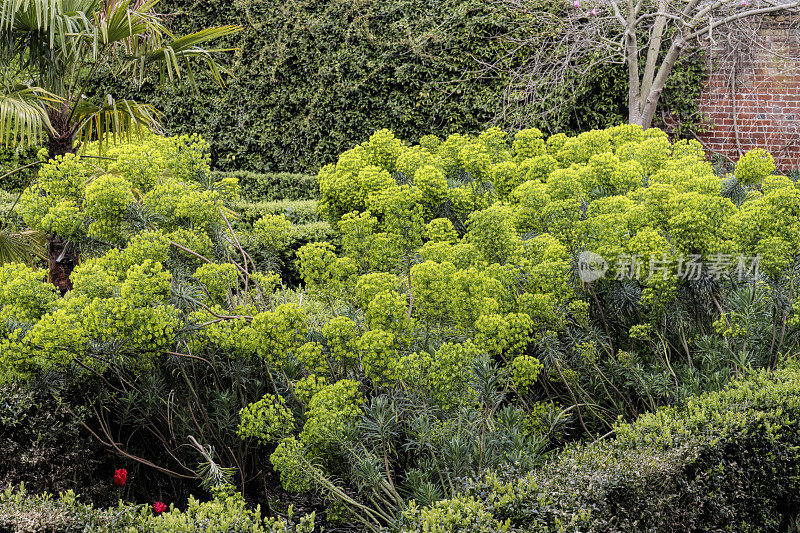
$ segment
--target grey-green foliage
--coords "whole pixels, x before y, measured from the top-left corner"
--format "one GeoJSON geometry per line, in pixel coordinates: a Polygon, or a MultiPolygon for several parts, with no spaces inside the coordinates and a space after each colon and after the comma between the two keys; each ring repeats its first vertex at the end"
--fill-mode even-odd
{"type": "Polygon", "coordinates": [[[776,372],[765,370],[751,373],[722,391],[695,398],[682,407],[667,407],[641,417],[634,423],[616,426],[616,438],[568,447],[557,460],[521,478],[504,467],[475,484],[457,498],[425,508],[414,506],[406,514],[405,531],[456,531],[479,524],[475,531],[495,531],[508,524],[516,531],[777,531],[784,531],[798,519],[800,467],[798,420],[800,413],[800,367],[796,361],[776,372]]]}
{"type": "Polygon", "coordinates": [[[463,402],[459,407],[444,409],[423,401],[419,396],[399,393],[375,396],[364,406],[362,415],[346,427],[324,455],[317,455],[311,448],[306,448],[308,464],[294,473],[312,482],[320,492],[335,500],[340,499],[346,487],[356,487],[366,509],[350,509],[353,514],[375,531],[388,524],[397,525],[396,520],[410,499],[423,504],[431,504],[445,497],[455,497],[471,480],[498,469],[512,469],[522,476],[541,463],[552,443],[551,439],[567,419],[562,412],[552,424],[548,424],[548,413],[542,410],[531,416],[522,409],[508,403],[501,371],[487,356],[478,356],[466,371],[471,377],[468,395],[474,395],[475,402],[463,402]]]}

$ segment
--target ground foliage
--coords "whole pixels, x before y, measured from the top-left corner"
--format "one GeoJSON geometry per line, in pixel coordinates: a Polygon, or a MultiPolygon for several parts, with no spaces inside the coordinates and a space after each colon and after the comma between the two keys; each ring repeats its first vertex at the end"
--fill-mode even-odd
{"type": "Polygon", "coordinates": [[[0,531],[24,531],[28,533],[77,533],[87,531],[103,533],[165,533],[202,531],[208,533],[311,533],[314,529],[314,515],[295,516],[290,509],[285,518],[265,517],[260,508],[250,509],[240,495],[228,486],[222,486],[214,490],[211,500],[203,502],[191,497],[185,509],[181,510],[170,504],[164,512],[155,512],[152,504],[136,505],[120,501],[115,507],[100,509],[84,501],[72,490],[62,491],[55,498],[52,494],[34,495],[23,485],[6,489],[0,495],[0,531]]]}
{"type": "MultiPolygon", "coordinates": [[[[311,210],[295,219],[276,209],[250,222],[237,214],[238,180],[210,174],[209,146],[200,136],[150,137],[144,143],[109,146],[110,160],[67,155],[42,165],[37,182],[21,196],[20,212],[27,225],[80,243],[87,259],[72,273],[73,289],[61,298],[44,280],[44,271],[18,264],[0,266],[0,360],[3,381],[47,388],[55,398],[84,397],[84,428],[130,466],[204,490],[230,483],[275,516],[293,503],[327,522],[371,529],[400,525],[403,516],[425,520],[415,509],[448,498],[472,514],[476,505],[460,497],[476,483],[493,483],[486,473],[510,471],[522,480],[564,442],[626,432],[617,419],[661,420],[641,416],[664,405],[692,405],[691,396],[721,390],[752,367],[776,368],[797,350],[799,313],[795,289],[800,192],[790,179],[777,175],[770,154],[755,151],[742,158],[733,175],[718,176],[695,141],[671,143],[663,131],[620,126],[570,137],[526,129],[511,137],[496,127],[478,135],[426,136],[413,146],[382,129],[320,170],[317,209],[329,232],[292,250],[311,210]],[[618,265],[621,258],[652,255],[666,261],[696,255],[706,265],[690,278],[628,275],[618,265]],[[587,249],[604,256],[613,266],[605,277],[587,284],[578,278],[576,257],[587,249]],[[741,278],[719,274],[720,254],[761,255],[760,271],[741,278]],[[282,266],[291,259],[301,284],[292,287],[282,266]]],[[[515,515],[480,511],[479,521],[524,520],[515,515]]]]}

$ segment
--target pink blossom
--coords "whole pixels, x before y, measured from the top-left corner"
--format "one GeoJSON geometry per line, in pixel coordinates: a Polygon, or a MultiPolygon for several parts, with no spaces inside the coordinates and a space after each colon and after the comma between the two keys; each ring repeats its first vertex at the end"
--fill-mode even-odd
{"type": "Polygon", "coordinates": [[[580,7],[580,0],[574,0],[573,5],[576,8],[580,7]]]}
{"type": "Polygon", "coordinates": [[[589,14],[592,16],[597,16],[598,12],[597,9],[592,9],[589,14]]]}

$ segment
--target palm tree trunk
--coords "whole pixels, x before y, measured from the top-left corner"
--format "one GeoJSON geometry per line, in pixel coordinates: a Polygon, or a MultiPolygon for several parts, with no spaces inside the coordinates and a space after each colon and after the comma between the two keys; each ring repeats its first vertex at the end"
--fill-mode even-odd
{"type": "MultiPolygon", "coordinates": [[[[72,289],[71,274],[80,261],[80,248],[75,244],[70,242],[55,234],[47,234],[48,263],[48,280],[57,287],[62,295],[72,289]]],[[[57,133],[49,137],[47,145],[49,159],[76,152],[74,144],[74,134],[66,121],[65,111],[60,113],[51,113],[51,121],[56,128],[57,133]]]]}
{"type": "Polygon", "coordinates": [[[48,158],[53,159],[57,156],[76,152],[76,148],[74,145],[74,137],[70,135],[64,135],[66,136],[50,137],[47,144],[48,152],[48,158]]]}
{"type": "Polygon", "coordinates": [[[54,234],[48,234],[47,239],[48,261],[48,280],[59,289],[62,296],[73,287],[70,276],[75,267],[79,262],[80,257],[79,252],[79,248],[75,245],[54,234]]]}

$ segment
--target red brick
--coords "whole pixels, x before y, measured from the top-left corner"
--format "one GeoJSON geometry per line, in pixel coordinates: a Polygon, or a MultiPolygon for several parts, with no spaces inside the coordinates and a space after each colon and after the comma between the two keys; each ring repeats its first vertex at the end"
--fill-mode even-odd
{"type": "MultiPolygon", "coordinates": [[[[757,147],[763,147],[772,151],[780,168],[784,170],[800,167],[800,27],[796,16],[779,15],[767,17],[759,31],[762,44],[783,57],[777,57],[756,46],[749,51],[753,60],[745,63],[745,69],[739,73],[735,90],[735,102],[731,97],[730,77],[732,65],[722,62],[723,55],[719,56],[715,69],[703,88],[698,104],[709,125],[708,131],[699,136],[707,150],[723,153],[735,159],[738,155],[738,146],[745,150],[757,147]],[[736,103],[738,121],[734,122],[733,103],[736,103]],[[738,128],[738,145],[735,132],[738,128]]],[[[725,54],[725,44],[718,43],[715,49],[725,54]]]]}

